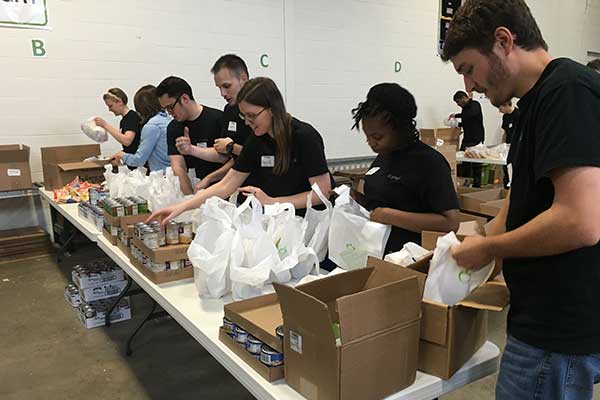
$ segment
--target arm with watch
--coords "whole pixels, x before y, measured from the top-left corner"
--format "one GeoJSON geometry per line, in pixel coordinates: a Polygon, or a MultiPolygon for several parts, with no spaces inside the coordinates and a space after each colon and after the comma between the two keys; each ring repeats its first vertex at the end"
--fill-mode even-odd
{"type": "Polygon", "coordinates": [[[232,138],[228,137],[216,139],[214,144],[214,148],[218,153],[222,154],[226,154],[230,156],[239,156],[243,148],[243,146],[235,143],[232,138]]]}

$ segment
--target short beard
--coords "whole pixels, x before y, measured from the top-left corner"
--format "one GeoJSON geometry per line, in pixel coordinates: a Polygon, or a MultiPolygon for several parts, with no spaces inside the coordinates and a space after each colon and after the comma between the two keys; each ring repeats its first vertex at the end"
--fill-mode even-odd
{"type": "MultiPolygon", "coordinates": [[[[490,70],[487,79],[487,87],[496,89],[500,94],[500,89],[502,86],[506,86],[506,84],[509,79],[510,75],[508,70],[497,55],[492,52],[489,56],[489,60],[490,70]]],[[[511,100],[513,96],[507,96],[509,97],[498,99],[489,99],[495,107],[499,107],[501,105],[506,103],[511,100]]]]}

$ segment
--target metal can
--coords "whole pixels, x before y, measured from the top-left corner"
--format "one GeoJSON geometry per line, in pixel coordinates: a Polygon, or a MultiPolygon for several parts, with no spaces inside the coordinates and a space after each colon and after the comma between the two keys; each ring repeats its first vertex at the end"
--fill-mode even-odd
{"type": "Polygon", "coordinates": [[[114,210],[115,215],[112,215],[116,217],[121,217],[125,216],[125,210],[123,205],[121,204],[115,204],[113,208],[114,210]]]}
{"type": "Polygon", "coordinates": [[[172,245],[179,244],[179,225],[176,221],[172,220],[167,223],[166,228],[166,242],[168,245],[172,245]]]}
{"type": "Polygon", "coordinates": [[[96,309],[92,306],[88,304],[87,304],[83,307],[83,311],[86,318],[92,318],[96,316],[97,314],[96,309]]]}
{"type": "Polygon", "coordinates": [[[153,268],[151,268],[153,272],[162,272],[166,270],[166,263],[162,262],[152,261],[151,263],[152,267],[153,268]]]}
{"type": "Polygon", "coordinates": [[[138,207],[138,213],[140,214],[144,214],[149,212],[148,207],[148,202],[144,199],[140,197],[137,197],[136,200],[138,207]]]}
{"type": "Polygon", "coordinates": [[[89,200],[92,205],[97,205],[98,201],[98,189],[93,187],[88,190],[89,200]]]}
{"type": "Polygon", "coordinates": [[[133,215],[132,212],[133,203],[129,201],[124,201],[122,204],[122,205],[124,209],[124,214],[125,216],[129,216],[133,215]]]}
{"type": "Polygon", "coordinates": [[[254,355],[260,355],[261,353],[262,348],[263,344],[261,341],[250,335],[247,337],[246,350],[250,353],[254,355]]]}
{"type": "Polygon", "coordinates": [[[266,345],[262,345],[260,356],[260,361],[264,364],[270,367],[274,367],[278,366],[283,365],[284,358],[283,353],[278,352],[266,345]]]}
{"type": "Polygon", "coordinates": [[[150,260],[147,256],[142,254],[142,263],[145,268],[150,269],[151,269],[152,265],[152,264],[150,260]]]}
{"type": "Polygon", "coordinates": [[[181,243],[188,244],[192,242],[193,238],[193,223],[190,221],[186,221],[179,224],[179,242],[181,243]]]}
{"type": "Polygon", "coordinates": [[[177,270],[182,268],[183,266],[182,260],[175,260],[167,263],[167,269],[172,270],[177,270]]]}
{"type": "Polygon", "coordinates": [[[156,230],[158,234],[159,246],[165,246],[166,244],[166,240],[165,227],[161,226],[159,221],[152,221],[149,226],[156,230]]]}
{"type": "Polygon", "coordinates": [[[133,236],[138,239],[142,239],[141,238],[140,234],[141,230],[147,226],[146,224],[142,222],[139,222],[135,224],[133,228],[133,236]]]}
{"type": "Polygon", "coordinates": [[[248,338],[248,333],[242,328],[236,325],[235,330],[235,335],[234,340],[239,344],[244,347],[246,347],[246,345],[248,338]]]}
{"type": "Polygon", "coordinates": [[[230,337],[234,338],[235,336],[235,331],[236,325],[230,320],[225,317],[223,317],[223,328],[226,334],[227,333],[230,337]]]}
{"type": "Polygon", "coordinates": [[[111,236],[118,236],[120,230],[118,226],[115,226],[111,225],[110,228],[110,232],[111,236]]]}
{"type": "Polygon", "coordinates": [[[281,325],[276,328],[276,334],[279,339],[283,342],[284,340],[284,327],[285,326],[281,325]]]}
{"type": "Polygon", "coordinates": [[[150,249],[157,249],[159,246],[158,237],[158,233],[154,231],[155,230],[151,228],[147,228],[142,231],[144,244],[150,249]]]}

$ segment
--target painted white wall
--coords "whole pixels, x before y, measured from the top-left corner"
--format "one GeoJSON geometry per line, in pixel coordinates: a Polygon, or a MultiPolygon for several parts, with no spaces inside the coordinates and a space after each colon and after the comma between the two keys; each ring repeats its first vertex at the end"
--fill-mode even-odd
{"type": "MultiPolygon", "coordinates": [[[[359,133],[350,131],[350,110],[365,97],[370,86],[383,81],[394,81],[406,87],[415,95],[419,109],[418,122],[421,127],[441,126],[443,119],[457,108],[452,101],[452,94],[464,86],[450,64],[442,63],[436,53],[439,0],[174,0],[164,2],[103,0],[48,0],[51,31],[27,30],[2,28],[0,67],[3,72],[0,76],[0,143],[25,143],[32,147],[31,163],[34,181],[42,178],[39,148],[43,146],[89,143],[78,127],[84,119],[99,114],[116,125],[119,121],[107,112],[101,98],[105,90],[114,86],[123,88],[132,100],[136,89],[147,83],[157,84],[167,75],[179,75],[190,82],[198,99],[209,106],[222,108],[224,104],[215,87],[209,70],[216,58],[227,52],[237,53],[247,61],[252,76],[263,75],[273,77],[284,93],[291,113],[315,126],[324,136],[328,158],[369,155],[370,151],[359,133]],[[48,56],[42,59],[32,57],[30,39],[45,39],[48,56]],[[260,67],[261,54],[269,54],[269,68],[260,67]],[[394,72],[395,61],[402,61],[402,71],[394,72]]],[[[567,56],[585,62],[587,50],[600,50],[600,0],[570,0],[567,5],[559,0],[528,0],[554,56],[567,56]]],[[[483,101],[488,145],[500,141],[500,115],[490,104],[483,101]]],[[[111,154],[120,147],[112,140],[102,146],[104,154],[111,154]]]]}

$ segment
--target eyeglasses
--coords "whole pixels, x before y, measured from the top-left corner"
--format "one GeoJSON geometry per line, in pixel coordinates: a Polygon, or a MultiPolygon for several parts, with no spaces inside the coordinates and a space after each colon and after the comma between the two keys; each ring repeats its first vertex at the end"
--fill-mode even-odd
{"type": "Polygon", "coordinates": [[[240,119],[244,121],[254,122],[259,115],[267,109],[265,108],[264,107],[261,111],[255,114],[249,114],[243,115],[245,114],[239,113],[239,115],[240,119]]]}
{"type": "Polygon", "coordinates": [[[180,94],[176,99],[176,101],[172,104],[164,107],[163,110],[170,114],[172,114],[175,107],[179,102],[183,94],[180,94]]]}

